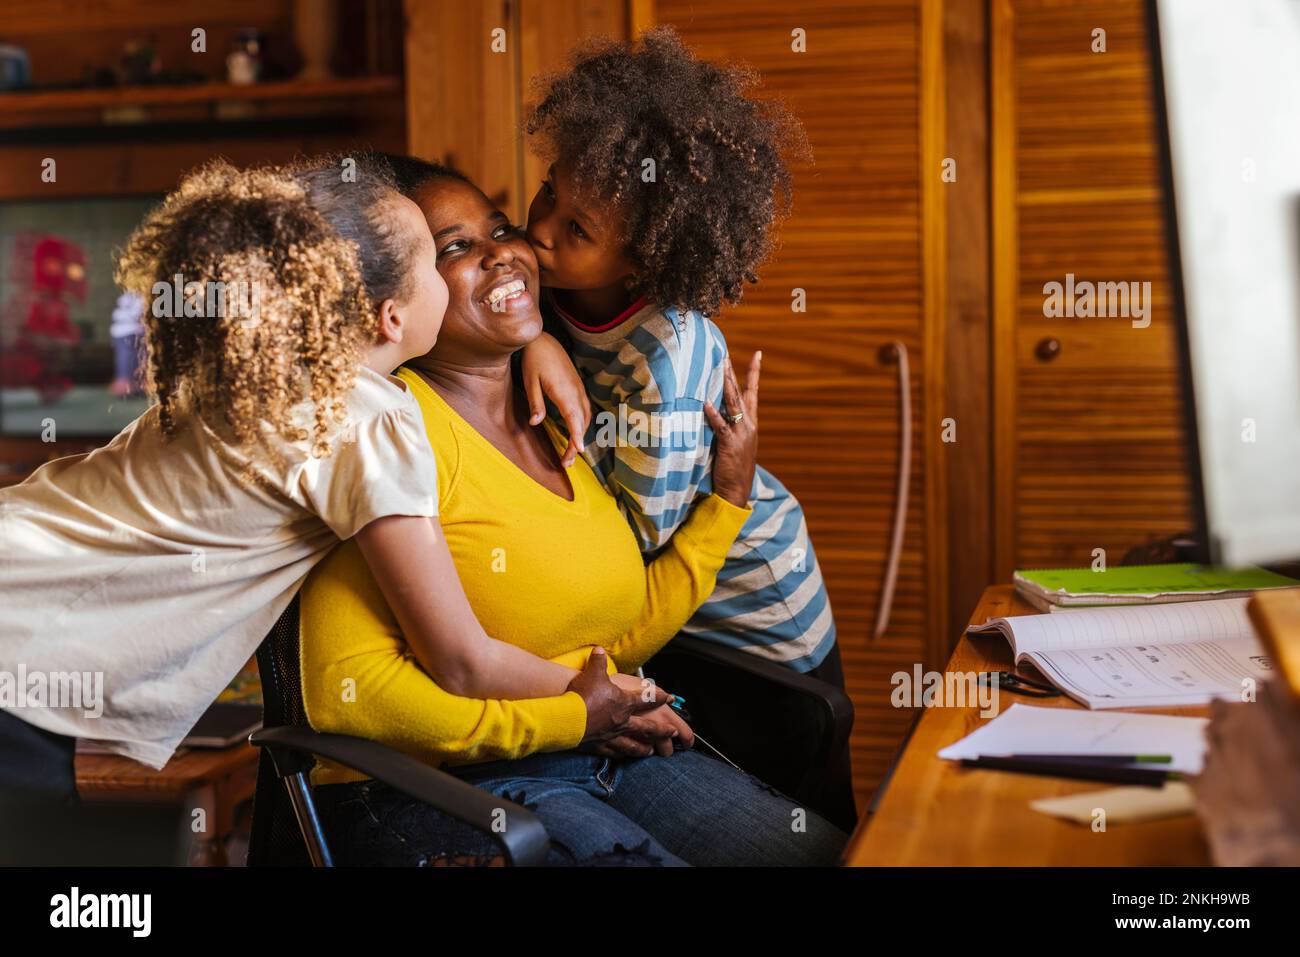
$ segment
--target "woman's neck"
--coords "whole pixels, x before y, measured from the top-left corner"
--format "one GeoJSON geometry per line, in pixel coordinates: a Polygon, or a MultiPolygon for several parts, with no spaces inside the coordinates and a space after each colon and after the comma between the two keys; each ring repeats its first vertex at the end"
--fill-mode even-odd
{"type": "Polygon", "coordinates": [[[471,420],[480,417],[499,424],[505,424],[511,420],[514,407],[514,392],[512,372],[509,357],[487,363],[468,363],[427,355],[409,361],[408,365],[424,376],[440,395],[464,417],[471,420]]]}
{"type": "Polygon", "coordinates": [[[510,358],[488,364],[467,364],[455,359],[427,355],[408,362],[453,410],[485,439],[538,484],[567,501],[575,501],[575,492],[560,464],[559,454],[543,430],[528,425],[529,408],[526,398],[514,388],[510,358]]]}

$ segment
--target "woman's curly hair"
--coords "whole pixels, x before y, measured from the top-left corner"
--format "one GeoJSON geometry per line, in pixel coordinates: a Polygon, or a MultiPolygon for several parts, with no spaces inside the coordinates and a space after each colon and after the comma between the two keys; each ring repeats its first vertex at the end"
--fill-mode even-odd
{"type": "MultiPolygon", "coordinates": [[[[348,236],[330,219],[328,203],[313,195],[309,173],[328,169],[327,178],[340,181],[339,168],[324,160],[296,168],[237,169],[224,160],[214,160],[193,171],[136,227],[118,261],[117,282],[146,302],[147,386],[157,400],[163,434],[173,436],[190,413],[220,426],[239,444],[252,443],[269,427],[291,441],[310,441],[313,455],[329,455],[328,433],[345,417],[345,398],[352,388],[366,346],[375,333],[376,315],[358,237],[348,236]],[[170,287],[175,280],[196,307],[190,315],[172,315],[170,287]],[[233,299],[245,308],[232,308],[231,291],[252,289],[252,296],[233,299]],[[222,308],[211,308],[213,289],[226,290],[222,308]],[[296,407],[309,400],[313,411],[304,417],[296,407]]],[[[381,170],[378,175],[359,175],[343,192],[352,210],[345,219],[373,220],[376,205],[392,190],[381,170]]],[[[389,259],[401,260],[401,250],[389,248],[389,259]]]]}
{"type": "Polygon", "coordinates": [[[670,27],[646,31],[634,45],[599,38],[576,49],[569,71],[542,78],[537,84],[540,101],[527,113],[526,131],[538,135],[537,150],[544,158],[567,164],[580,191],[624,212],[626,252],[637,270],[637,290],[661,305],[716,313],[723,302],[739,302],[745,281],[756,282],[756,270],[773,250],[772,227],[790,210],[791,176],[783,156],[807,157],[807,138],[799,122],[781,105],[748,96],[760,81],[753,71],[737,65],[719,65],[697,59],[670,27]],[[654,160],[654,182],[642,181],[646,159],[654,160]]]}

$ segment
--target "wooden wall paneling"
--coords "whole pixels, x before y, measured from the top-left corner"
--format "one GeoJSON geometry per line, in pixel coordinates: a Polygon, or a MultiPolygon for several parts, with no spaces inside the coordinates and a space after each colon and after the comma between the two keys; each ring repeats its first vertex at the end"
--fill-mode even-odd
{"type": "Polygon", "coordinates": [[[929,562],[942,521],[933,509],[943,490],[929,460],[940,416],[933,372],[941,366],[942,232],[926,231],[943,208],[937,164],[943,154],[940,4],[910,0],[822,0],[794,8],[777,0],[740,3],[655,0],[655,21],[673,25],[701,57],[748,62],[763,76],[763,94],[783,99],[808,129],[815,161],[795,168],[794,213],[781,229],[779,250],[739,306],[725,311],[719,321],[734,352],[743,359],[756,347],[765,350],[762,460],[803,502],[834,605],[848,688],[858,712],[852,743],[855,787],[863,805],[884,776],[914,714],[889,705],[890,675],[932,657],[943,614],[934,615],[934,590],[945,566],[929,562]],[[908,345],[913,373],[914,463],[905,546],[890,629],[879,641],[870,639],[890,536],[898,454],[897,369],[877,361],[879,347],[896,338],[908,345]],[[807,290],[808,313],[791,313],[791,289],[807,290]],[[791,30],[806,30],[807,53],[791,52],[791,30]],[[922,103],[934,112],[923,122],[922,103]]]}
{"type": "MultiPolygon", "coordinates": [[[[340,149],[346,142],[335,133],[303,133],[291,136],[248,136],[218,141],[181,139],[131,141],[109,144],[34,144],[10,145],[0,149],[0,200],[32,199],[162,193],[174,188],[184,172],[215,156],[222,156],[238,166],[286,162],[299,155],[309,155],[340,149]],[[58,176],[55,182],[41,181],[41,162],[46,157],[56,158],[58,176]]],[[[377,124],[359,137],[360,142],[378,149],[400,151],[405,147],[400,113],[388,123],[377,124]]]]}
{"type": "Polygon", "coordinates": [[[1191,528],[1189,487],[1154,122],[1145,5],[1139,0],[1096,0],[1067,4],[1054,0],[995,0],[993,35],[997,357],[998,573],[1006,577],[1013,567],[1087,565],[1095,548],[1105,548],[1108,563],[1117,563],[1128,548],[1191,528]],[[1150,282],[1149,327],[1135,329],[1130,318],[1051,318],[1043,316],[1044,282],[1064,282],[1068,272],[1078,281],[1150,282]],[[1040,342],[1054,338],[1061,348],[1047,361],[1036,352],[1040,342]],[[1094,29],[1106,30],[1106,52],[1092,52],[1094,29]]]}
{"type": "Polygon", "coordinates": [[[521,214],[522,145],[519,134],[520,113],[519,4],[508,0],[474,0],[452,3],[405,0],[408,151],[413,155],[452,164],[468,175],[517,222],[521,214]],[[493,29],[505,30],[505,52],[492,52],[493,29]]]}
{"type": "Polygon", "coordinates": [[[947,403],[946,369],[947,341],[947,216],[948,190],[940,175],[948,144],[945,55],[945,20],[943,0],[923,0],[920,12],[919,56],[921,93],[920,132],[921,231],[923,280],[922,292],[924,356],[922,389],[925,397],[921,427],[925,445],[917,451],[925,460],[925,562],[927,601],[923,659],[926,670],[943,670],[959,633],[949,630],[948,611],[948,478],[946,453],[951,444],[943,442],[940,421],[947,403]]]}
{"type": "Polygon", "coordinates": [[[66,35],[74,28],[107,30],[120,29],[147,31],[169,28],[203,26],[207,23],[241,24],[258,23],[270,17],[290,17],[292,12],[292,0],[223,0],[219,5],[206,0],[39,0],[0,0],[0,20],[3,24],[6,37],[42,34],[66,35]]]}
{"type": "MultiPolygon", "coordinates": [[[[540,0],[520,0],[520,42],[522,101],[525,105],[535,101],[533,86],[536,79],[564,68],[573,48],[587,38],[601,36],[622,40],[631,36],[631,12],[629,4],[610,0],[574,0],[562,4],[540,0]]],[[[522,151],[521,217],[515,221],[522,222],[530,202],[546,172],[548,163],[533,152],[525,138],[522,151]]]]}
{"type": "Polygon", "coordinates": [[[990,91],[993,339],[993,510],[994,578],[1008,582],[1015,567],[1015,476],[1016,454],[1016,365],[1014,358],[1016,323],[1017,230],[1014,73],[1013,0],[990,0],[990,91]]]}
{"type": "Polygon", "coordinates": [[[939,446],[947,483],[948,613],[944,635],[950,652],[987,586],[993,583],[992,329],[990,275],[990,202],[988,42],[989,13],[987,0],[965,0],[944,8],[944,50],[946,105],[946,155],[956,161],[956,182],[944,183],[946,245],[944,403],[940,414],[956,419],[956,442],[939,446]]]}
{"type": "Polygon", "coordinates": [[[449,162],[466,173],[517,222],[524,222],[528,205],[546,166],[530,151],[522,131],[523,108],[531,99],[531,82],[536,77],[562,68],[571,49],[585,38],[602,34],[621,39],[629,36],[630,9],[627,3],[608,0],[574,0],[562,3],[543,0],[471,0],[455,3],[430,3],[425,0],[406,0],[409,150],[415,155],[449,162]],[[506,52],[491,51],[491,32],[498,27],[506,31],[506,52]]]}
{"type": "Polygon", "coordinates": [[[634,37],[654,26],[656,21],[655,4],[656,0],[628,0],[629,36],[634,37]]]}
{"type": "Polygon", "coordinates": [[[190,68],[213,78],[225,76],[225,59],[231,39],[240,29],[254,25],[278,37],[291,37],[293,0],[224,0],[220,3],[195,0],[0,0],[0,20],[4,42],[25,48],[31,58],[33,83],[45,84],[82,82],[85,66],[116,66],[126,40],[153,38],[165,69],[190,68]],[[194,53],[191,48],[191,31],[198,26],[207,30],[207,53],[194,53]]]}

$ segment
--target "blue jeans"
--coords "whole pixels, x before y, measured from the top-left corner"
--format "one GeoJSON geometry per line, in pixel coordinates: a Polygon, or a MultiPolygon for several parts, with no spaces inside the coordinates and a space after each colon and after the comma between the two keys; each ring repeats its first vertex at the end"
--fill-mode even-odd
{"type": "MultiPolygon", "coordinates": [[[[844,833],[752,776],[697,751],[678,752],[669,758],[609,759],[573,750],[445,769],[468,783],[530,809],[541,821],[551,838],[550,864],[637,866],[781,865],[828,866],[837,863],[847,838],[844,833]]],[[[421,865],[487,862],[501,852],[490,838],[376,781],[317,787],[316,794],[338,864],[421,865]]]]}

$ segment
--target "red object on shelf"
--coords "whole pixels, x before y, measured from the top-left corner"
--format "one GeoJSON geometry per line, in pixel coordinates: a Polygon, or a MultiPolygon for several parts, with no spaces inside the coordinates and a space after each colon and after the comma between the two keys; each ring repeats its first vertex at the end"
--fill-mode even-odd
{"type": "Polygon", "coordinates": [[[33,386],[44,403],[49,404],[61,398],[74,384],[59,368],[66,348],[80,341],[80,332],[70,319],[69,300],[85,302],[87,292],[85,252],[78,244],[54,235],[25,232],[16,238],[11,273],[19,288],[6,306],[5,317],[12,323],[17,316],[17,329],[12,342],[6,347],[0,368],[6,388],[33,386]]]}

